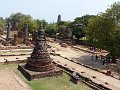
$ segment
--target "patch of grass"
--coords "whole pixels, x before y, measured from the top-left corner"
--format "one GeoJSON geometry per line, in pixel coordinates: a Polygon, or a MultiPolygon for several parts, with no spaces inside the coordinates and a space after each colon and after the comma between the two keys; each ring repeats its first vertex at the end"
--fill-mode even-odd
{"type": "Polygon", "coordinates": [[[68,74],[64,73],[63,74],[62,76],[52,77],[41,78],[40,80],[34,81],[28,81],[24,79],[33,90],[93,90],[81,82],[79,84],[75,84],[70,81],[68,80],[70,80],[70,76],[68,74]]]}
{"type": "Polygon", "coordinates": [[[83,83],[81,81],[79,84],[75,84],[70,81],[69,81],[71,77],[67,74],[65,73],[64,72],[62,76],[52,77],[41,78],[40,80],[36,80],[30,81],[26,80],[26,79],[17,69],[17,64],[10,64],[8,65],[0,65],[0,69],[1,67],[4,68],[10,68],[11,69],[24,81],[33,89],[31,90],[92,90],[92,89],[83,83]]]}
{"type": "Polygon", "coordinates": [[[18,64],[0,64],[0,69],[6,69],[4,68],[14,69],[15,70],[17,68],[18,64]]]}

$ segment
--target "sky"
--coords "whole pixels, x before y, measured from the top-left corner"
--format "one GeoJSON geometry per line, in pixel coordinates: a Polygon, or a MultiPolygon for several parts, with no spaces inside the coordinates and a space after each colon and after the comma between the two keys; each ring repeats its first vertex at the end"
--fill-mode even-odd
{"type": "Polygon", "coordinates": [[[28,14],[32,16],[35,19],[40,19],[40,20],[44,19],[48,22],[56,22],[57,20],[58,15],[60,14],[62,19],[62,20],[67,21],[72,21],[77,17],[79,17],[87,14],[92,15],[96,15],[100,12],[105,12],[105,11],[109,6],[115,2],[120,1],[118,0],[1,0],[0,3],[0,17],[4,17],[2,18],[8,17],[13,13],[15,13],[20,12],[24,14],[28,14]]]}

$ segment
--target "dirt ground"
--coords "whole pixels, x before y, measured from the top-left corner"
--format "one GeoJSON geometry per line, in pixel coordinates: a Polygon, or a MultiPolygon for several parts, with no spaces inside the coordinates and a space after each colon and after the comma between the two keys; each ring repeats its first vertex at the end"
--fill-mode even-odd
{"type": "Polygon", "coordinates": [[[56,53],[62,55],[60,56],[66,57],[70,59],[81,63],[85,65],[87,65],[94,68],[100,69],[101,71],[105,71],[106,73],[107,70],[111,70],[112,72],[112,74],[115,78],[120,79],[120,61],[115,64],[109,63],[106,62],[103,66],[103,63],[100,59],[96,60],[95,57],[95,55],[94,55],[90,53],[85,52],[80,50],[76,50],[70,47],[66,48],[62,47],[57,43],[49,43],[52,47],[53,51],[54,49],[56,53]],[[92,57],[91,56],[93,55],[94,56],[92,60],[92,57]]]}
{"type": "Polygon", "coordinates": [[[65,67],[69,68],[70,70],[74,70],[76,72],[81,73],[79,74],[85,77],[90,78],[92,81],[98,83],[96,84],[100,84],[111,89],[112,90],[120,90],[120,80],[114,78],[101,73],[97,71],[92,70],[83,66],[77,64],[63,58],[58,56],[50,56],[55,59],[53,60],[58,63],[60,65],[67,65],[65,67]],[[108,85],[104,83],[106,83],[107,81],[108,85]],[[95,77],[97,78],[93,78],[93,76],[95,77]]]}
{"type": "Polygon", "coordinates": [[[0,90],[31,90],[31,88],[24,82],[11,70],[7,68],[3,69],[1,69],[0,72],[0,90]]]}

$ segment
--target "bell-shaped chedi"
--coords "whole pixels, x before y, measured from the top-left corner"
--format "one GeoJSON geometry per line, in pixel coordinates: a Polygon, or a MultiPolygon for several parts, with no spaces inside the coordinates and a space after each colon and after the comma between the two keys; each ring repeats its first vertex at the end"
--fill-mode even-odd
{"type": "Polygon", "coordinates": [[[61,42],[59,43],[65,43],[69,45],[72,45],[72,32],[69,27],[62,27],[59,33],[60,33],[61,38],[61,42]]]}
{"type": "Polygon", "coordinates": [[[30,58],[28,58],[28,62],[26,63],[25,68],[32,71],[39,71],[40,72],[53,70],[54,68],[54,66],[52,62],[52,58],[50,58],[50,57],[47,50],[46,38],[45,33],[42,27],[41,26],[36,35],[36,39],[35,46],[32,53],[30,58]]]}
{"type": "Polygon", "coordinates": [[[28,80],[35,80],[43,77],[52,76],[57,76],[62,74],[62,69],[61,69],[57,66],[56,66],[52,63],[53,59],[51,58],[50,57],[50,56],[47,50],[46,38],[45,33],[42,27],[41,26],[36,34],[35,41],[35,46],[31,55],[28,59],[26,64],[22,64],[18,65],[18,68],[24,75],[28,80]]]}

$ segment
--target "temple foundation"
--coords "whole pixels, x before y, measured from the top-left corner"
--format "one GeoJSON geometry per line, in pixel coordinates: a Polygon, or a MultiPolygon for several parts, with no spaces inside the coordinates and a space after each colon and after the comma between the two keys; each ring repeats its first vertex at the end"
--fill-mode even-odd
{"type": "Polygon", "coordinates": [[[62,69],[61,69],[57,66],[54,67],[56,68],[50,71],[40,72],[39,72],[27,70],[25,67],[25,64],[19,64],[18,66],[18,70],[22,72],[21,73],[27,78],[27,80],[31,81],[32,80],[39,80],[41,78],[54,76],[58,76],[62,75],[63,71],[62,69]]]}

